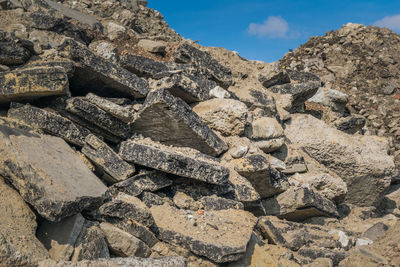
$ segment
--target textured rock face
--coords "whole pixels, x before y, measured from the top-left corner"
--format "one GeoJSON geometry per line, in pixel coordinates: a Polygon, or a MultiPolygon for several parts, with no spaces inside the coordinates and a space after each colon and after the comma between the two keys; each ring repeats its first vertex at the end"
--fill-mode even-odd
{"type": "Polygon", "coordinates": [[[282,136],[283,134],[283,130],[281,125],[280,125],[275,118],[262,117],[252,122],[251,129],[249,133],[248,134],[250,138],[257,140],[263,139],[266,140],[278,138],[282,136]]]}
{"type": "Polygon", "coordinates": [[[18,65],[23,64],[28,61],[32,54],[31,52],[33,44],[27,41],[19,42],[18,38],[16,38],[3,31],[0,31],[0,64],[5,65],[18,65]]]}
{"type": "Polygon", "coordinates": [[[198,150],[203,153],[213,156],[217,156],[227,150],[227,146],[191,109],[188,105],[181,100],[173,96],[166,90],[156,90],[149,94],[142,108],[139,112],[137,119],[132,123],[132,130],[161,143],[168,145],[180,146],[185,147],[190,147],[198,150]]]}
{"type": "Polygon", "coordinates": [[[328,127],[322,122],[308,115],[299,115],[293,115],[291,123],[287,127],[285,131],[286,136],[293,142],[298,144],[313,158],[340,176],[346,182],[348,189],[346,200],[352,203],[360,205],[370,205],[377,202],[390,184],[392,178],[395,174],[395,168],[393,160],[387,153],[387,144],[384,140],[377,137],[370,136],[354,137],[328,127]],[[299,130],[303,133],[298,135],[299,130]],[[368,198],[364,197],[368,194],[368,198]]]}
{"type": "Polygon", "coordinates": [[[2,215],[2,219],[0,223],[0,266],[33,266],[39,261],[49,257],[48,252],[35,236],[36,228],[36,218],[34,214],[16,191],[6,184],[3,178],[0,175],[0,211],[2,215]]]}
{"type": "Polygon", "coordinates": [[[44,135],[34,135],[24,131],[10,128],[6,126],[0,126],[1,142],[0,158],[1,170],[1,174],[12,183],[14,187],[18,190],[22,197],[36,209],[40,215],[51,221],[58,221],[65,217],[72,215],[99,202],[107,188],[101,182],[87,167],[78,157],[75,153],[62,139],[44,135]]]}
{"type": "Polygon", "coordinates": [[[195,154],[191,156],[172,148],[167,150],[167,147],[159,146],[153,143],[148,143],[134,140],[130,140],[122,143],[119,154],[126,161],[152,168],[162,171],[180,176],[198,180],[213,184],[224,184],[228,182],[229,173],[228,169],[214,162],[205,160],[201,160],[201,153],[195,154]]]}
{"type": "Polygon", "coordinates": [[[235,210],[210,211],[195,217],[197,223],[195,227],[188,217],[187,211],[182,210],[178,210],[167,205],[162,206],[154,206],[149,210],[152,212],[157,228],[159,238],[166,242],[182,246],[188,249],[197,255],[204,256],[218,263],[234,261],[243,256],[250,238],[253,227],[254,227],[255,219],[252,215],[244,211],[235,210]],[[206,235],[196,230],[202,226],[205,228],[206,235]]]}
{"type": "Polygon", "coordinates": [[[7,72],[0,72],[0,103],[22,100],[27,98],[31,99],[36,97],[37,98],[45,96],[64,95],[68,94],[68,80],[67,75],[64,69],[60,67],[29,67],[7,72]]]}
{"type": "Polygon", "coordinates": [[[126,55],[121,58],[121,64],[124,68],[133,73],[141,77],[148,77],[153,78],[159,73],[167,72],[169,69],[167,65],[161,62],[156,61],[152,59],[140,56],[132,55],[126,55]]]}

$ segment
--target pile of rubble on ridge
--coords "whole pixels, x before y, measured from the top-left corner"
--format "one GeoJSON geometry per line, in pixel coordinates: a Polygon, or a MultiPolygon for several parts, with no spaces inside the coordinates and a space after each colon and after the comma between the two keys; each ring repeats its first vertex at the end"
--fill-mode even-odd
{"type": "MultiPolygon", "coordinates": [[[[0,212],[0,266],[336,266],[356,266],[368,264],[395,266],[399,264],[400,187],[392,186],[399,178],[387,140],[377,136],[359,134],[361,123],[350,122],[332,125],[319,118],[320,113],[306,109],[305,104],[324,84],[318,76],[310,73],[278,68],[276,64],[247,61],[236,54],[220,48],[205,48],[183,39],[167,26],[159,13],[146,7],[146,1],[117,2],[71,1],[56,3],[49,0],[0,0],[0,212]]],[[[325,99],[330,112],[339,120],[354,116],[346,108],[347,96],[334,91],[334,97],[325,99]]]]}

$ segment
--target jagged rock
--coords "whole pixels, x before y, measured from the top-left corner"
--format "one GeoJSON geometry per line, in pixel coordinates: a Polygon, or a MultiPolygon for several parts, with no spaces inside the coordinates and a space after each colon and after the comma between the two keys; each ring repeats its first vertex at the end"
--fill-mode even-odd
{"type": "Polygon", "coordinates": [[[116,255],[122,257],[128,257],[132,256],[141,257],[145,258],[149,256],[151,252],[149,247],[142,241],[138,239],[130,234],[117,228],[110,224],[106,223],[101,223],[100,226],[106,237],[107,243],[111,251],[116,255]]]}
{"type": "Polygon", "coordinates": [[[305,187],[292,187],[286,191],[272,198],[263,200],[262,203],[265,208],[266,206],[266,214],[276,216],[279,218],[295,221],[300,221],[310,217],[321,216],[325,216],[338,217],[338,212],[334,203],[311,190],[305,187]]]}
{"type": "Polygon", "coordinates": [[[292,83],[303,83],[312,81],[317,82],[321,82],[320,78],[314,74],[309,72],[302,72],[294,70],[289,69],[285,69],[292,83]]]}
{"type": "Polygon", "coordinates": [[[0,103],[23,100],[42,97],[46,96],[63,95],[69,94],[68,85],[68,78],[64,69],[60,67],[28,67],[6,72],[0,72],[0,103]]]}
{"type": "Polygon", "coordinates": [[[359,131],[364,127],[366,123],[366,119],[363,116],[359,115],[349,115],[351,116],[344,117],[339,119],[334,122],[334,124],[337,129],[350,134],[353,134],[359,131]]]}
{"type": "Polygon", "coordinates": [[[85,144],[85,139],[90,133],[90,131],[81,126],[74,123],[68,119],[63,117],[56,113],[48,110],[42,109],[27,104],[25,105],[12,105],[8,112],[8,117],[22,121],[27,124],[35,128],[37,128],[49,134],[57,136],[62,138],[66,141],[75,145],[82,146],[85,144]]]}
{"type": "Polygon", "coordinates": [[[332,171],[339,175],[347,184],[348,192],[346,196],[346,201],[355,204],[366,206],[377,203],[390,184],[392,178],[395,174],[395,167],[392,159],[387,153],[387,144],[383,139],[373,136],[351,136],[332,128],[328,128],[324,122],[320,121],[309,115],[295,114],[292,118],[291,123],[285,128],[285,133],[292,143],[296,143],[300,145],[305,152],[332,171]],[[368,198],[364,197],[368,194],[368,198]]]}
{"type": "Polygon", "coordinates": [[[255,143],[257,147],[263,151],[265,153],[270,153],[280,149],[285,143],[284,139],[282,138],[276,138],[274,139],[268,140],[264,140],[258,141],[255,143]]]}
{"type": "Polygon", "coordinates": [[[329,88],[321,87],[314,96],[307,100],[310,102],[318,103],[329,107],[334,111],[342,113],[346,112],[345,111],[345,106],[349,101],[349,96],[346,94],[339,91],[335,90],[329,88]]]}
{"type": "Polygon", "coordinates": [[[16,65],[20,65],[26,63],[32,55],[33,44],[28,41],[19,39],[11,36],[8,32],[0,31],[0,64],[9,66],[16,65]]]}
{"type": "Polygon", "coordinates": [[[253,121],[251,124],[251,127],[248,134],[249,138],[256,140],[265,139],[265,140],[278,138],[282,137],[283,133],[284,133],[282,127],[278,122],[277,120],[273,118],[263,117],[253,121]]]}
{"type": "Polygon", "coordinates": [[[87,260],[79,262],[74,262],[58,261],[48,260],[40,262],[38,267],[120,267],[131,266],[152,267],[156,266],[171,267],[187,267],[186,260],[182,257],[172,256],[168,257],[154,258],[148,259],[137,257],[117,258],[105,259],[101,259],[90,261],[87,260]]]}
{"type": "Polygon", "coordinates": [[[209,183],[222,185],[228,182],[229,173],[228,169],[205,157],[199,153],[195,154],[191,150],[191,154],[182,152],[176,148],[170,148],[158,145],[156,143],[137,140],[130,140],[121,143],[119,154],[125,160],[129,162],[159,170],[168,173],[174,174],[183,177],[191,178],[209,183]]]}
{"type": "Polygon", "coordinates": [[[249,155],[241,159],[237,159],[233,161],[235,165],[235,170],[241,175],[247,178],[254,188],[255,188],[262,198],[270,197],[274,195],[278,194],[288,189],[289,185],[286,176],[282,174],[278,171],[271,167],[269,162],[264,156],[257,154],[253,155],[249,155]]]}
{"type": "Polygon", "coordinates": [[[15,190],[5,183],[4,179],[0,175],[0,210],[2,218],[0,222],[0,265],[5,266],[34,266],[38,261],[43,260],[49,257],[48,252],[35,236],[36,228],[36,217],[29,207],[15,190]]]}
{"type": "Polygon", "coordinates": [[[85,140],[86,144],[82,149],[82,153],[86,156],[101,170],[103,179],[111,183],[119,182],[127,179],[135,173],[135,168],[120,158],[118,154],[113,151],[108,145],[99,139],[95,136],[91,134],[87,136],[85,140]]]}
{"type": "Polygon", "coordinates": [[[151,40],[150,40],[143,39],[139,41],[137,45],[147,51],[153,53],[157,53],[164,54],[167,46],[164,44],[163,43],[151,40]]]}
{"type": "Polygon", "coordinates": [[[239,101],[231,99],[211,99],[197,104],[193,107],[193,111],[203,119],[210,128],[219,132],[224,136],[231,135],[235,135],[240,136],[244,134],[245,126],[248,114],[248,111],[246,105],[239,101]]]}
{"type": "Polygon", "coordinates": [[[117,218],[121,220],[127,220],[132,219],[148,227],[153,226],[154,220],[151,214],[144,203],[139,199],[133,196],[128,195],[124,193],[119,193],[113,200],[102,205],[99,209],[99,213],[104,217],[117,218]]]}
{"type": "Polygon", "coordinates": [[[190,147],[198,150],[203,153],[213,156],[217,156],[227,150],[227,145],[194,113],[188,105],[181,100],[173,96],[166,90],[158,90],[150,92],[143,106],[139,113],[137,118],[132,125],[132,130],[156,141],[160,141],[162,144],[186,147],[190,147]]]}
{"type": "Polygon", "coordinates": [[[205,196],[207,197],[202,197],[199,201],[202,205],[203,209],[207,211],[210,210],[218,210],[237,209],[243,209],[244,207],[242,203],[240,202],[224,198],[213,196],[205,196]]]}
{"type": "MultiPolygon", "coordinates": [[[[178,73],[171,73],[165,77],[155,80],[150,83],[150,88],[153,90],[162,89],[166,89],[173,95],[182,99],[187,103],[193,103],[206,100],[210,98],[209,94],[210,90],[216,86],[214,82],[193,76],[189,74],[180,72],[178,73]]],[[[154,76],[161,76],[162,73],[159,74],[154,76]]]]}
{"type": "Polygon", "coordinates": [[[58,221],[66,217],[77,213],[91,206],[95,205],[102,200],[102,196],[106,190],[104,185],[87,167],[76,154],[62,139],[45,135],[39,135],[1,125],[0,128],[1,145],[0,156],[0,174],[10,181],[19,192],[26,202],[32,205],[41,216],[51,221],[58,221]]]}
{"type": "Polygon", "coordinates": [[[156,74],[165,72],[169,71],[168,66],[164,63],[156,61],[150,58],[129,54],[121,57],[120,63],[124,68],[133,73],[141,77],[154,78],[156,74]]]}
{"type": "Polygon", "coordinates": [[[154,217],[158,235],[160,239],[166,242],[185,247],[195,254],[206,257],[218,263],[234,261],[243,257],[255,223],[255,218],[250,214],[244,211],[238,210],[205,211],[203,215],[192,215],[197,224],[194,225],[189,216],[191,214],[183,210],[179,210],[167,205],[162,206],[154,206],[149,209],[154,217]]]}
{"type": "Polygon", "coordinates": [[[123,138],[127,138],[130,132],[130,129],[128,125],[122,121],[118,119],[108,112],[103,110],[96,105],[89,102],[86,98],[80,97],[74,97],[66,100],[66,110],[71,113],[76,115],[93,124],[99,127],[113,135],[123,138]]]}
{"type": "Polygon", "coordinates": [[[206,76],[208,79],[213,80],[223,87],[228,87],[232,82],[232,74],[231,70],[221,65],[213,58],[206,52],[204,52],[188,44],[181,44],[178,48],[174,53],[174,58],[175,62],[179,63],[183,63],[187,64],[190,63],[194,65],[202,75],[206,76]]]}
{"type": "Polygon", "coordinates": [[[275,85],[280,85],[284,84],[289,83],[291,82],[290,78],[287,72],[282,70],[280,71],[264,72],[260,73],[259,77],[258,78],[261,84],[266,88],[268,88],[275,85]]]}
{"type": "Polygon", "coordinates": [[[145,97],[148,92],[148,86],[147,82],[128,71],[94,54],[90,50],[74,41],[72,39],[68,39],[59,47],[59,51],[65,54],[65,56],[77,62],[74,75],[70,80],[71,90],[80,94],[87,92],[96,92],[102,94],[115,95],[117,91],[118,93],[139,98],[145,97]]]}

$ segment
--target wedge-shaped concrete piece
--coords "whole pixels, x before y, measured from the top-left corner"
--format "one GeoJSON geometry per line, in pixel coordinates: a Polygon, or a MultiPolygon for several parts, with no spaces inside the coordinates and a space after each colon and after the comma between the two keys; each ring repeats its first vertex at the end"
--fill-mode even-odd
{"type": "Polygon", "coordinates": [[[192,155],[176,148],[167,147],[152,142],[137,140],[129,140],[121,143],[119,154],[124,160],[144,166],[180,176],[194,179],[209,183],[222,185],[228,183],[229,170],[221,165],[218,164],[210,159],[207,160],[201,153],[194,154],[192,150],[192,155]]]}
{"type": "Polygon", "coordinates": [[[235,166],[235,170],[241,175],[247,178],[262,198],[270,197],[282,192],[289,188],[289,184],[286,176],[277,170],[271,167],[268,161],[264,156],[255,154],[256,155],[249,155],[244,158],[238,159],[233,160],[235,166]]]}
{"type": "Polygon", "coordinates": [[[19,105],[15,104],[11,106],[8,112],[8,117],[23,121],[23,122],[32,127],[40,129],[47,133],[63,138],[66,141],[71,143],[75,145],[82,146],[85,144],[85,137],[89,135],[90,131],[85,128],[81,126],[76,124],[70,120],[61,116],[55,112],[53,112],[35,107],[28,104],[24,105],[19,105]]]}
{"type": "Polygon", "coordinates": [[[279,218],[294,221],[300,221],[312,217],[320,216],[337,217],[338,213],[336,206],[332,201],[321,196],[312,190],[305,187],[292,187],[292,188],[277,196],[261,201],[267,214],[275,216],[279,218]]]}
{"type": "Polygon", "coordinates": [[[61,67],[41,67],[28,67],[6,72],[0,72],[0,103],[23,100],[28,99],[32,99],[46,96],[65,95],[69,93],[68,86],[68,78],[65,70],[61,67]]]}
{"type": "Polygon", "coordinates": [[[63,218],[73,215],[87,208],[95,206],[101,201],[106,190],[106,186],[94,175],[77,155],[61,138],[54,137],[46,135],[38,135],[1,125],[0,126],[0,174],[12,183],[12,184],[19,192],[26,202],[32,205],[40,215],[50,221],[59,221],[63,218]]]}
{"type": "Polygon", "coordinates": [[[189,211],[177,209],[167,205],[161,206],[154,206],[150,208],[155,220],[157,234],[160,240],[189,249],[192,252],[197,255],[206,257],[217,263],[235,261],[243,257],[250,239],[256,219],[253,215],[245,211],[239,210],[235,210],[205,211],[203,215],[194,215],[189,211]],[[193,218],[198,223],[193,225],[193,218]]]}
{"type": "Polygon", "coordinates": [[[84,46],[71,39],[67,39],[60,47],[60,52],[64,52],[65,56],[77,62],[74,75],[70,80],[71,86],[71,90],[81,94],[87,92],[95,92],[108,95],[116,95],[118,92],[128,96],[132,96],[137,98],[141,98],[146,96],[148,92],[148,83],[143,79],[138,77],[134,74],[119,66],[101,57],[96,55],[84,46]]]}
{"type": "Polygon", "coordinates": [[[67,111],[84,119],[103,129],[113,135],[123,138],[127,138],[130,132],[129,126],[124,122],[113,116],[109,113],[103,110],[96,105],[89,102],[86,98],[82,97],[75,97],[67,100],[66,103],[66,109],[67,111]]]}
{"type": "Polygon", "coordinates": [[[81,152],[87,156],[103,173],[103,179],[111,183],[119,182],[127,179],[135,173],[135,168],[120,158],[120,156],[113,151],[109,146],[94,135],[88,135],[85,140],[87,144],[83,147],[81,152]]]}
{"type": "Polygon", "coordinates": [[[226,143],[218,137],[216,133],[212,131],[192,109],[182,100],[173,96],[167,89],[161,89],[150,92],[142,108],[139,112],[137,119],[132,123],[132,130],[161,143],[169,145],[194,148],[205,154],[216,156],[226,151],[227,147],[226,143]]]}

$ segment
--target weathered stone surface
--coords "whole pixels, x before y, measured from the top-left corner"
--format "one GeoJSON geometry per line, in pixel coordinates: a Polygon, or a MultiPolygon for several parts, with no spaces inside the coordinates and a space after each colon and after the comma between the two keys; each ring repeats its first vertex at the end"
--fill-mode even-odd
{"type": "Polygon", "coordinates": [[[310,217],[321,216],[328,216],[337,217],[338,215],[337,208],[333,202],[319,195],[313,191],[305,187],[293,187],[283,193],[272,198],[263,200],[262,203],[267,214],[277,216],[278,218],[296,221],[300,221],[310,217]]]}
{"type": "Polygon", "coordinates": [[[129,256],[143,257],[145,258],[149,256],[151,252],[150,248],[142,241],[138,239],[130,234],[110,224],[106,223],[101,223],[100,226],[106,237],[107,243],[111,251],[116,255],[122,257],[131,257],[129,256]]]}
{"type": "Polygon", "coordinates": [[[111,62],[115,63],[119,62],[119,57],[118,50],[116,46],[110,42],[105,41],[101,40],[102,41],[95,41],[90,43],[89,47],[91,51],[104,58],[111,61],[111,62]]]}
{"type": "Polygon", "coordinates": [[[275,139],[258,141],[255,143],[257,147],[263,151],[265,153],[270,153],[280,149],[285,143],[283,138],[277,138],[275,139]]]}
{"type": "Polygon", "coordinates": [[[213,58],[206,52],[204,52],[188,44],[182,44],[174,53],[174,58],[175,62],[188,64],[189,63],[193,64],[200,73],[208,78],[208,79],[213,80],[219,84],[224,87],[228,87],[232,82],[232,74],[231,70],[219,64],[219,62],[213,58]]]}
{"type": "Polygon", "coordinates": [[[152,267],[187,267],[186,260],[182,257],[172,256],[170,257],[152,258],[146,259],[137,257],[117,258],[105,259],[101,259],[90,261],[72,262],[47,260],[40,262],[38,267],[122,267],[129,266],[152,267]]]}
{"type": "Polygon", "coordinates": [[[134,108],[131,106],[121,106],[113,102],[106,98],[103,98],[91,93],[90,93],[84,98],[86,99],[93,104],[97,106],[101,109],[107,112],[113,116],[117,118],[126,123],[129,123],[133,121],[135,113],[134,108]]]}
{"type": "Polygon", "coordinates": [[[141,77],[152,78],[154,78],[156,74],[169,71],[169,70],[168,66],[164,63],[153,60],[153,59],[135,55],[134,55],[129,54],[122,57],[121,56],[121,61],[120,63],[124,68],[133,73],[141,77]]]}
{"type": "Polygon", "coordinates": [[[173,202],[175,206],[179,208],[179,209],[192,210],[196,211],[200,209],[201,207],[200,203],[196,201],[190,196],[182,192],[178,192],[180,191],[176,192],[173,198],[173,202]]]}
{"type": "Polygon", "coordinates": [[[0,103],[3,102],[17,101],[27,99],[37,98],[46,96],[65,95],[69,93],[68,88],[68,78],[64,69],[60,67],[27,67],[12,71],[0,73],[0,103]]]}
{"type": "Polygon", "coordinates": [[[288,189],[289,185],[286,176],[270,166],[270,164],[267,159],[263,156],[258,154],[249,155],[244,158],[234,160],[233,162],[235,165],[235,170],[241,175],[247,178],[254,188],[255,188],[262,198],[270,197],[274,195],[278,194],[288,189]]]}
{"type": "Polygon", "coordinates": [[[268,88],[275,85],[279,85],[289,83],[291,82],[290,78],[287,72],[282,70],[281,71],[277,71],[265,72],[260,73],[259,77],[258,78],[261,84],[266,88],[268,88]]]}
{"type": "Polygon", "coordinates": [[[265,140],[278,138],[282,137],[283,133],[284,133],[282,127],[275,118],[263,117],[253,121],[251,124],[251,128],[249,129],[249,133],[247,133],[248,137],[255,140],[260,140],[264,139],[265,140]]]}
{"type": "Polygon", "coordinates": [[[245,126],[248,115],[248,110],[245,104],[237,100],[229,99],[211,99],[197,104],[193,107],[193,111],[203,119],[210,128],[219,132],[224,136],[235,135],[240,136],[244,134],[245,126]]]}
{"type": "Polygon", "coordinates": [[[32,51],[33,44],[30,44],[25,41],[19,43],[19,39],[14,37],[10,36],[10,34],[0,30],[0,64],[5,65],[19,65],[23,64],[29,60],[32,55],[31,51],[32,51]]]}
{"type": "Polygon", "coordinates": [[[229,175],[228,169],[210,160],[202,159],[202,155],[199,153],[190,155],[178,150],[174,148],[169,148],[152,143],[145,142],[138,140],[130,140],[122,143],[119,152],[120,156],[126,161],[152,168],[168,173],[174,174],[180,176],[198,180],[213,184],[219,184],[221,185],[227,183],[229,175]]]}
{"type": "Polygon", "coordinates": [[[309,115],[294,114],[291,123],[285,128],[285,133],[292,143],[298,143],[302,149],[313,158],[324,165],[330,170],[336,173],[346,182],[348,190],[346,201],[359,205],[367,206],[378,202],[383,194],[389,186],[392,178],[395,174],[395,166],[393,160],[387,153],[388,146],[384,139],[373,136],[356,136],[348,135],[338,130],[327,127],[325,123],[309,115]],[[368,198],[364,197],[368,194],[368,198]]]}
{"type": "Polygon", "coordinates": [[[143,39],[139,41],[137,45],[142,48],[149,52],[153,53],[157,53],[164,54],[167,46],[163,43],[151,40],[150,40],[143,39]]]}
{"type": "Polygon", "coordinates": [[[35,236],[36,228],[36,218],[34,214],[16,191],[6,184],[3,178],[0,175],[0,211],[1,215],[0,226],[0,266],[34,266],[38,261],[43,260],[49,257],[48,252],[35,236]]]}
{"type": "Polygon", "coordinates": [[[117,218],[121,220],[125,220],[132,219],[148,227],[153,226],[154,220],[146,205],[139,199],[133,196],[128,195],[124,193],[120,193],[111,201],[104,204],[99,208],[99,212],[101,216],[106,217],[117,218]]]}
{"type": "Polygon", "coordinates": [[[250,202],[257,201],[261,199],[260,195],[249,180],[244,177],[240,175],[235,171],[234,170],[230,170],[229,183],[234,188],[235,198],[238,201],[246,202],[250,202]]]}
{"type": "Polygon", "coordinates": [[[166,242],[185,247],[195,254],[206,257],[218,263],[234,261],[242,257],[246,251],[247,244],[249,241],[255,222],[255,218],[250,214],[241,210],[206,211],[203,215],[192,215],[193,219],[187,216],[191,214],[183,210],[179,210],[168,205],[162,206],[154,206],[149,210],[152,212],[157,228],[158,235],[160,239],[166,242]],[[196,224],[193,224],[192,220],[196,220],[196,224]]]}
{"type": "Polygon", "coordinates": [[[329,88],[321,87],[314,96],[307,100],[310,102],[318,103],[329,107],[334,111],[342,113],[344,113],[346,108],[345,106],[348,102],[350,97],[346,94],[342,92],[335,90],[329,88]]]}
{"type": "Polygon", "coordinates": [[[187,103],[193,103],[209,99],[209,91],[217,85],[214,82],[199,78],[197,78],[189,74],[185,73],[175,73],[177,74],[172,74],[157,80],[152,81],[150,84],[150,88],[154,90],[161,89],[166,89],[173,95],[182,99],[187,103]]]}
{"type": "Polygon", "coordinates": [[[360,115],[349,115],[351,116],[344,117],[339,119],[334,122],[334,124],[337,129],[342,131],[346,133],[353,134],[359,132],[365,126],[366,122],[366,118],[360,115]]]}
{"type": "Polygon", "coordinates": [[[0,126],[0,170],[0,174],[10,181],[19,192],[26,202],[30,203],[45,219],[52,221],[58,221],[66,217],[70,216],[98,203],[107,189],[104,185],[88,168],[68,145],[62,139],[45,135],[38,135],[5,126],[0,126]]]}
{"type": "Polygon", "coordinates": [[[90,102],[86,98],[80,97],[75,97],[67,100],[66,103],[66,110],[90,122],[108,132],[116,136],[123,138],[127,138],[130,132],[130,128],[127,124],[113,116],[109,113],[103,110],[90,102]]]}
{"type": "Polygon", "coordinates": [[[153,206],[154,205],[162,205],[165,203],[169,203],[167,204],[173,205],[173,201],[170,199],[169,198],[160,196],[154,193],[148,192],[143,192],[140,197],[143,202],[149,208],[153,206]]]}
{"type": "Polygon", "coordinates": [[[82,149],[82,153],[88,157],[103,173],[103,179],[111,183],[119,182],[127,179],[132,176],[135,172],[134,166],[129,164],[120,158],[120,156],[112,150],[109,146],[94,135],[88,135],[85,140],[86,144],[82,149]]]}
{"type": "Polygon", "coordinates": [[[122,94],[139,98],[145,97],[148,92],[148,87],[147,82],[128,71],[96,55],[86,48],[71,39],[67,39],[60,47],[60,52],[64,52],[68,58],[72,59],[78,63],[75,69],[74,76],[70,79],[71,89],[72,90],[81,94],[85,92],[97,92],[105,94],[116,94],[116,91],[122,94]]]}
{"type": "Polygon", "coordinates": [[[386,232],[389,228],[389,226],[381,222],[377,223],[364,232],[362,235],[363,238],[366,238],[372,241],[375,241],[386,232]]]}
{"type": "Polygon", "coordinates": [[[212,196],[205,196],[207,197],[203,197],[198,201],[202,204],[202,208],[207,211],[210,210],[218,210],[237,209],[243,209],[244,207],[242,203],[237,201],[232,200],[220,197],[212,196]]]}
{"type": "Polygon", "coordinates": [[[35,128],[37,128],[49,134],[57,136],[62,138],[66,141],[75,145],[82,146],[85,144],[85,137],[90,134],[89,130],[76,124],[70,120],[61,116],[55,112],[38,108],[27,104],[25,105],[12,105],[8,112],[8,117],[22,121],[27,124],[35,128]]]}
{"type": "Polygon", "coordinates": [[[160,141],[162,144],[186,147],[190,147],[198,150],[203,153],[213,156],[219,155],[227,150],[227,146],[191,109],[185,102],[173,96],[166,90],[158,90],[150,92],[144,104],[132,126],[132,130],[145,136],[153,139],[151,140],[160,141]]]}

